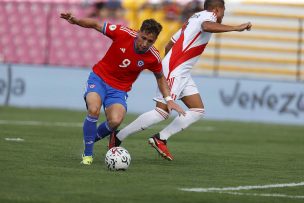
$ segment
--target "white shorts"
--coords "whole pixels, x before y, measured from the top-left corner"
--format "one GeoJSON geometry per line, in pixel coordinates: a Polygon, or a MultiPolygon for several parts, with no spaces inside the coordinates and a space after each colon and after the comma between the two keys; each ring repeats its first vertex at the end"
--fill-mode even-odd
{"type": "MultiPolygon", "coordinates": [[[[168,80],[167,80],[169,88],[170,88],[170,94],[173,99],[174,100],[184,98],[182,97],[193,95],[199,93],[199,92],[195,83],[191,77],[192,76],[188,76],[186,77],[173,77],[168,80]]],[[[159,89],[157,89],[156,96],[153,100],[156,101],[166,104],[166,103],[159,89]]]]}

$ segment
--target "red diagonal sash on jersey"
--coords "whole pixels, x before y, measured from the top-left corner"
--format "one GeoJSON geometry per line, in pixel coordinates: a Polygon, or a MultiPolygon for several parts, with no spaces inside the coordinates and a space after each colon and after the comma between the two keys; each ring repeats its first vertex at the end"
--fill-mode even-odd
{"type": "Polygon", "coordinates": [[[208,43],[199,46],[188,49],[195,41],[199,36],[202,33],[200,32],[198,33],[186,48],[183,52],[184,33],[182,32],[181,36],[180,37],[177,42],[176,42],[172,48],[171,59],[170,57],[169,66],[169,73],[167,77],[168,78],[170,78],[170,75],[173,70],[177,67],[184,62],[201,54],[204,50],[207,44],[208,43]]]}

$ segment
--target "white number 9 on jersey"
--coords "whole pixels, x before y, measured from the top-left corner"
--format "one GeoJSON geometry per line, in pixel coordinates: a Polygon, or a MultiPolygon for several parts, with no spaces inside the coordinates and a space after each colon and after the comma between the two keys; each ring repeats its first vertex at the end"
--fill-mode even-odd
{"type": "Polygon", "coordinates": [[[120,65],[118,65],[120,66],[118,67],[125,68],[131,64],[131,61],[128,59],[124,59],[120,65]]]}

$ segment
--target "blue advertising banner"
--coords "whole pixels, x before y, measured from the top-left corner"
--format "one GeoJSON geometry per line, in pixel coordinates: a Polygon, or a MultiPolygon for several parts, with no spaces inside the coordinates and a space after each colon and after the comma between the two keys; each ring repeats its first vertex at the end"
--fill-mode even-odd
{"type": "MultiPolygon", "coordinates": [[[[287,124],[297,124],[304,125],[304,84],[295,82],[265,81],[230,78],[213,77],[193,76],[205,105],[206,113],[205,119],[224,120],[232,120],[264,122],[287,124]]],[[[0,104],[3,105],[38,108],[59,108],[85,110],[85,104],[83,98],[83,94],[87,78],[90,71],[89,69],[66,68],[54,67],[22,65],[0,65],[0,104]]],[[[154,75],[145,71],[140,75],[129,94],[128,101],[128,113],[141,113],[153,109],[155,105],[153,98],[155,96],[157,84],[154,75]]]]}

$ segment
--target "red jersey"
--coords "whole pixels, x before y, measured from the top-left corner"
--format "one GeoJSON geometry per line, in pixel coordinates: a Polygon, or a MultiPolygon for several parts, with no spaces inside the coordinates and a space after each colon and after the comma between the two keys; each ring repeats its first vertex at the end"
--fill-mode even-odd
{"type": "Polygon", "coordinates": [[[136,53],[135,48],[135,39],[137,35],[137,32],[124,26],[105,23],[102,31],[104,35],[105,35],[112,39],[113,41],[110,47],[103,58],[93,67],[93,72],[103,79],[107,84],[116,89],[124,91],[130,91],[133,84],[142,70],[147,69],[155,73],[160,73],[162,70],[161,59],[158,52],[155,47],[151,47],[144,53],[136,53]]]}

